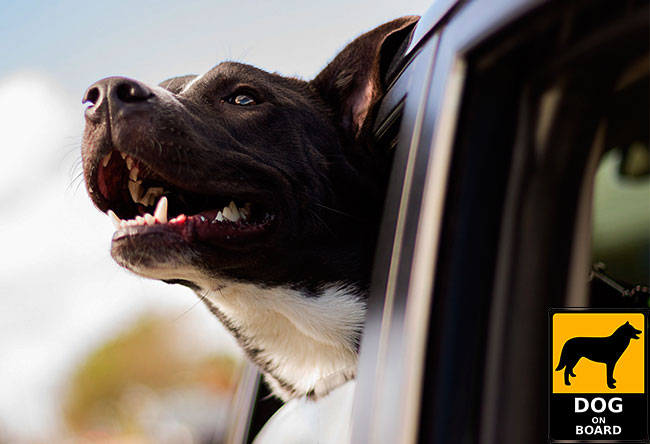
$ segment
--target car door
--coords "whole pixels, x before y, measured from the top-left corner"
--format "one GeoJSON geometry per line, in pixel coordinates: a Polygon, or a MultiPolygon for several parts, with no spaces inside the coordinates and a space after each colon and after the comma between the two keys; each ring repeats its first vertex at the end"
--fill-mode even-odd
{"type": "MultiPolygon", "coordinates": [[[[397,79],[386,100],[376,136],[381,141],[391,121],[400,121],[392,179],[387,199],[362,347],[351,442],[394,443],[503,443],[544,442],[547,438],[547,311],[552,307],[597,305],[591,286],[594,178],[604,154],[636,145],[642,159],[648,152],[648,2],[564,1],[477,1],[469,2],[438,2],[417,27],[403,74],[408,79],[404,88],[397,79]]],[[[638,269],[647,268],[648,240],[641,233],[638,269]]],[[[630,300],[613,296],[608,305],[626,305],[630,300]]],[[[640,273],[640,290],[647,287],[647,273],[640,273]]],[[[647,297],[639,291],[636,304],[647,305],[647,297]]],[[[640,224],[648,225],[647,212],[640,211],[640,224]]],[[[647,171],[638,180],[647,191],[647,171]]],[[[649,205],[640,198],[635,205],[649,205]]]]}

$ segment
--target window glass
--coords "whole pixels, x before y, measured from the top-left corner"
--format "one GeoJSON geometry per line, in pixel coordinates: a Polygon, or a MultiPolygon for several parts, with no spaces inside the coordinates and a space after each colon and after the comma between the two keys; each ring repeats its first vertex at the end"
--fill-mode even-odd
{"type": "Polygon", "coordinates": [[[650,279],[650,161],[648,145],[641,143],[634,143],[628,147],[613,149],[605,153],[601,160],[595,178],[594,193],[592,244],[592,257],[596,269],[602,272],[619,284],[629,289],[637,285],[648,286],[650,279]]]}

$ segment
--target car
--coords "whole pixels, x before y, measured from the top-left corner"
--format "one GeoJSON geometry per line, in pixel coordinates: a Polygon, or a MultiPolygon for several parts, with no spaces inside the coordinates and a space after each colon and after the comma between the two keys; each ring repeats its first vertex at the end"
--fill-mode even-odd
{"type": "MultiPolygon", "coordinates": [[[[377,145],[394,155],[377,250],[350,422],[350,443],[530,443],[547,441],[548,310],[553,307],[648,307],[650,258],[649,105],[649,14],[647,1],[563,0],[436,0],[414,28],[405,54],[386,80],[389,87],[378,114],[374,131],[377,145]]],[[[240,386],[240,405],[228,442],[249,443],[279,405],[268,394],[251,368],[240,386]]]]}

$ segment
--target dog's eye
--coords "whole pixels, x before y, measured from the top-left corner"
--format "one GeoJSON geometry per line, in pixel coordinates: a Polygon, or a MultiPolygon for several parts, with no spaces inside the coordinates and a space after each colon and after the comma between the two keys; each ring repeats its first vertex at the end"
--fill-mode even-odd
{"type": "Polygon", "coordinates": [[[241,94],[234,94],[230,96],[227,100],[229,103],[242,106],[248,106],[257,104],[257,102],[253,96],[249,94],[239,93],[241,94]]]}

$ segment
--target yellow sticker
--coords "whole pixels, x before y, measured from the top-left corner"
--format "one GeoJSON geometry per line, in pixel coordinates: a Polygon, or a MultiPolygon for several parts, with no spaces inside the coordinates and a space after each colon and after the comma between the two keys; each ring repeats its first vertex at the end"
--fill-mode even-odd
{"type": "Polygon", "coordinates": [[[645,321],[643,313],[603,313],[565,312],[553,314],[552,327],[552,393],[644,393],[645,367],[644,351],[645,321]]]}

